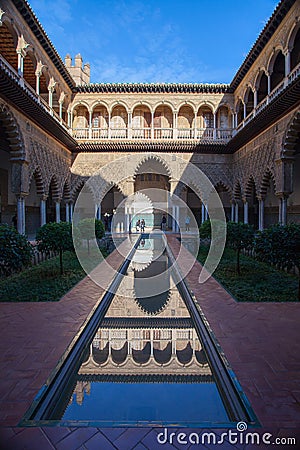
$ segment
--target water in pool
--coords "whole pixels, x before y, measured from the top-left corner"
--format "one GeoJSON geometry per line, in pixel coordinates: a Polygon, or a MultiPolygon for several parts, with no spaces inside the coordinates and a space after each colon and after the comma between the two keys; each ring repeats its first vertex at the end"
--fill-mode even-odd
{"type": "Polygon", "coordinates": [[[161,251],[159,241],[144,239],[140,244],[133,260],[128,268],[127,275],[116,293],[104,318],[85,353],[79,369],[72,382],[72,390],[68,396],[61,419],[65,421],[70,420],[100,422],[112,424],[135,424],[139,422],[148,422],[166,425],[171,424],[191,425],[205,423],[225,423],[229,420],[201,342],[198,337],[185,304],[168,271],[168,259],[165,253],[161,251]],[[151,284],[156,276],[162,288],[154,296],[150,295],[151,284]],[[160,273],[166,274],[159,278],[160,273]]]}

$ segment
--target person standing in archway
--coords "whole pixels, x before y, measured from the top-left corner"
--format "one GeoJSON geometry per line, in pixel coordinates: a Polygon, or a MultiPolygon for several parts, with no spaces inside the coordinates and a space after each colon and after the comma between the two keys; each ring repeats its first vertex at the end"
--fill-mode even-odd
{"type": "Polygon", "coordinates": [[[190,231],[190,217],[191,216],[187,215],[185,221],[185,223],[186,231],[190,231]]]}

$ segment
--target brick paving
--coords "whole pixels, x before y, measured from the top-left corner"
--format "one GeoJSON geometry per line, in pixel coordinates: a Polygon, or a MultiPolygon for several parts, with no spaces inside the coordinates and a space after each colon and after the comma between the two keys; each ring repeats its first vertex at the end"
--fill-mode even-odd
{"type": "MultiPolygon", "coordinates": [[[[30,405],[34,397],[104,292],[87,277],[57,303],[0,303],[0,327],[1,331],[0,348],[0,450],[95,449],[133,449],[140,450],[202,448],[243,449],[268,447],[243,444],[201,445],[181,444],[176,440],[180,432],[201,434],[204,430],[168,430],[175,433],[175,438],[162,446],[158,444],[157,434],[163,430],[152,428],[65,428],[61,427],[21,428],[16,425],[30,405]]],[[[238,303],[212,278],[201,285],[197,282],[202,265],[195,263],[186,280],[193,291],[216,337],[220,343],[262,426],[258,433],[270,432],[274,436],[298,438],[298,445],[288,448],[300,448],[300,375],[299,340],[300,304],[252,303],[238,303]]],[[[122,262],[122,255],[116,251],[106,259],[116,269],[122,262]]],[[[170,234],[168,240],[174,254],[178,253],[180,243],[170,234]]],[[[179,263],[182,267],[186,265],[191,255],[183,249],[179,263]]],[[[215,430],[219,437],[223,430],[215,430]]],[[[275,448],[287,448],[284,444],[275,448]]]]}

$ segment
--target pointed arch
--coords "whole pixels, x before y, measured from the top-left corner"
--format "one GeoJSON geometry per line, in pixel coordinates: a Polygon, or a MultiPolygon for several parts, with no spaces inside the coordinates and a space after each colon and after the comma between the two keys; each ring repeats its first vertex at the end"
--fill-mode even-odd
{"type": "Polygon", "coordinates": [[[26,155],[23,137],[16,120],[12,113],[6,105],[0,103],[0,121],[1,121],[5,131],[7,139],[10,145],[10,152],[11,158],[10,156],[11,161],[26,161],[26,155]]]}
{"type": "Polygon", "coordinates": [[[29,181],[29,191],[32,181],[34,180],[36,185],[36,189],[37,195],[42,196],[46,195],[45,194],[45,192],[44,183],[41,171],[39,167],[36,167],[33,172],[29,181]]]}
{"type": "Polygon", "coordinates": [[[216,190],[220,189],[227,192],[227,193],[231,194],[231,192],[232,192],[230,187],[225,183],[224,182],[219,180],[215,185],[216,186],[214,186],[216,190]]]}
{"type": "Polygon", "coordinates": [[[63,184],[63,187],[62,192],[63,192],[62,196],[63,200],[67,203],[70,202],[71,198],[71,190],[70,181],[67,179],[66,179],[63,184]]]}
{"type": "Polygon", "coordinates": [[[296,151],[297,143],[299,142],[300,136],[300,111],[297,111],[291,120],[287,128],[287,132],[285,134],[283,138],[282,147],[281,158],[283,159],[288,157],[292,157],[295,155],[296,151]]]}
{"type": "Polygon", "coordinates": [[[263,198],[266,196],[269,185],[270,187],[270,182],[272,181],[276,192],[276,181],[274,173],[268,168],[265,172],[262,179],[259,192],[262,198],[263,198]]]}
{"type": "Polygon", "coordinates": [[[248,200],[253,194],[253,190],[255,192],[258,192],[258,189],[254,178],[253,175],[251,175],[248,180],[245,186],[245,196],[248,200]]]}
{"type": "Polygon", "coordinates": [[[239,180],[237,180],[234,185],[233,192],[233,198],[236,200],[242,200],[242,191],[241,184],[239,180]]]}
{"type": "Polygon", "coordinates": [[[164,174],[171,178],[172,174],[171,170],[166,162],[160,156],[153,154],[146,154],[141,160],[136,167],[135,172],[134,170],[133,178],[135,179],[141,167],[146,163],[152,160],[159,163],[165,170],[166,173],[164,174]]]}
{"type": "Polygon", "coordinates": [[[48,195],[50,194],[50,190],[51,192],[52,198],[55,200],[59,200],[61,197],[60,193],[59,184],[56,175],[54,174],[49,181],[47,188],[48,195]]]}

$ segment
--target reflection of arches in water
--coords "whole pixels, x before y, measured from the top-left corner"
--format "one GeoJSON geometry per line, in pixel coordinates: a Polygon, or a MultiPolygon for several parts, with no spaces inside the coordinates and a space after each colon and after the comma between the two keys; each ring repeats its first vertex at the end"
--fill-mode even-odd
{"type": "Polygon", "coordinates": [[[82,364],[84,364],[88,362],[90,355],[90,351],[89,347],[88,347],[84,350],[82,360],[82,364]]]}
{"type": "Polygon", "coordinates": [[[126,340],[125,342],[121,349],[116,350],[112,348],[111,349],[111,355],[113,362],[117,363],[115,364],[120,364],[124,362],[126,360],[128,353],[128,343],[126,340]]]}
{"type": "Polygon", "coordinates": [[[197,360],[200,364],[204,365],[208,363],[205,353],[203,349],[199,350],[197,350],[195,351],[195,355],[197,360]]]}
{"type": "Polygon", "coordinates": [[[107,343],[103,349],[101,350],[95,347],[92,348],[92,352],[94,361],[99,364],[105,363],[104,362],[107,360],[109,352],[109,346],[108,341],[107,343]]]}
{"type": "Polygon", "coordinates": [[[167,260],[158,260],[151,264],[141,272],[135,271],[134,274],[134,297],[139,307],[147,314],[157,314],[165,308],[170,298],[170,275],[167,271],[168,267],[167,260]],[[152,296],[150,295],[153,288],[153,283],[155,282],[157,291],[158,284],[160,293],[152,296]],[[154,277],[156,277],[154,282],[154,277]]]}
{"type": "Polygon", "coordinates": [[[182,364],[187,364],[191,361],[193,353],[192,347],[190,342],[188,342],[185,348],[181,350],[176,350],[176,354],[179,362],[182,364]]]}
{"type": "Polygon", "coordinates": [[[167,346],[163,349],[155,349],[154,347],[153,354],[155,359],[157,363],[161,364],[165,364],[170,361],[172,354],[172,342],[168,342],[167,346]]]}
{"type": "Polygon", "coordinates": [[[148,341],[142,350],[137,350],[133,348],[132,349],[132,354],[133,360],[137,363],[141,364],[145,364],[149,359],[150,358],[151,346],[150,342],[148,341]]]}

